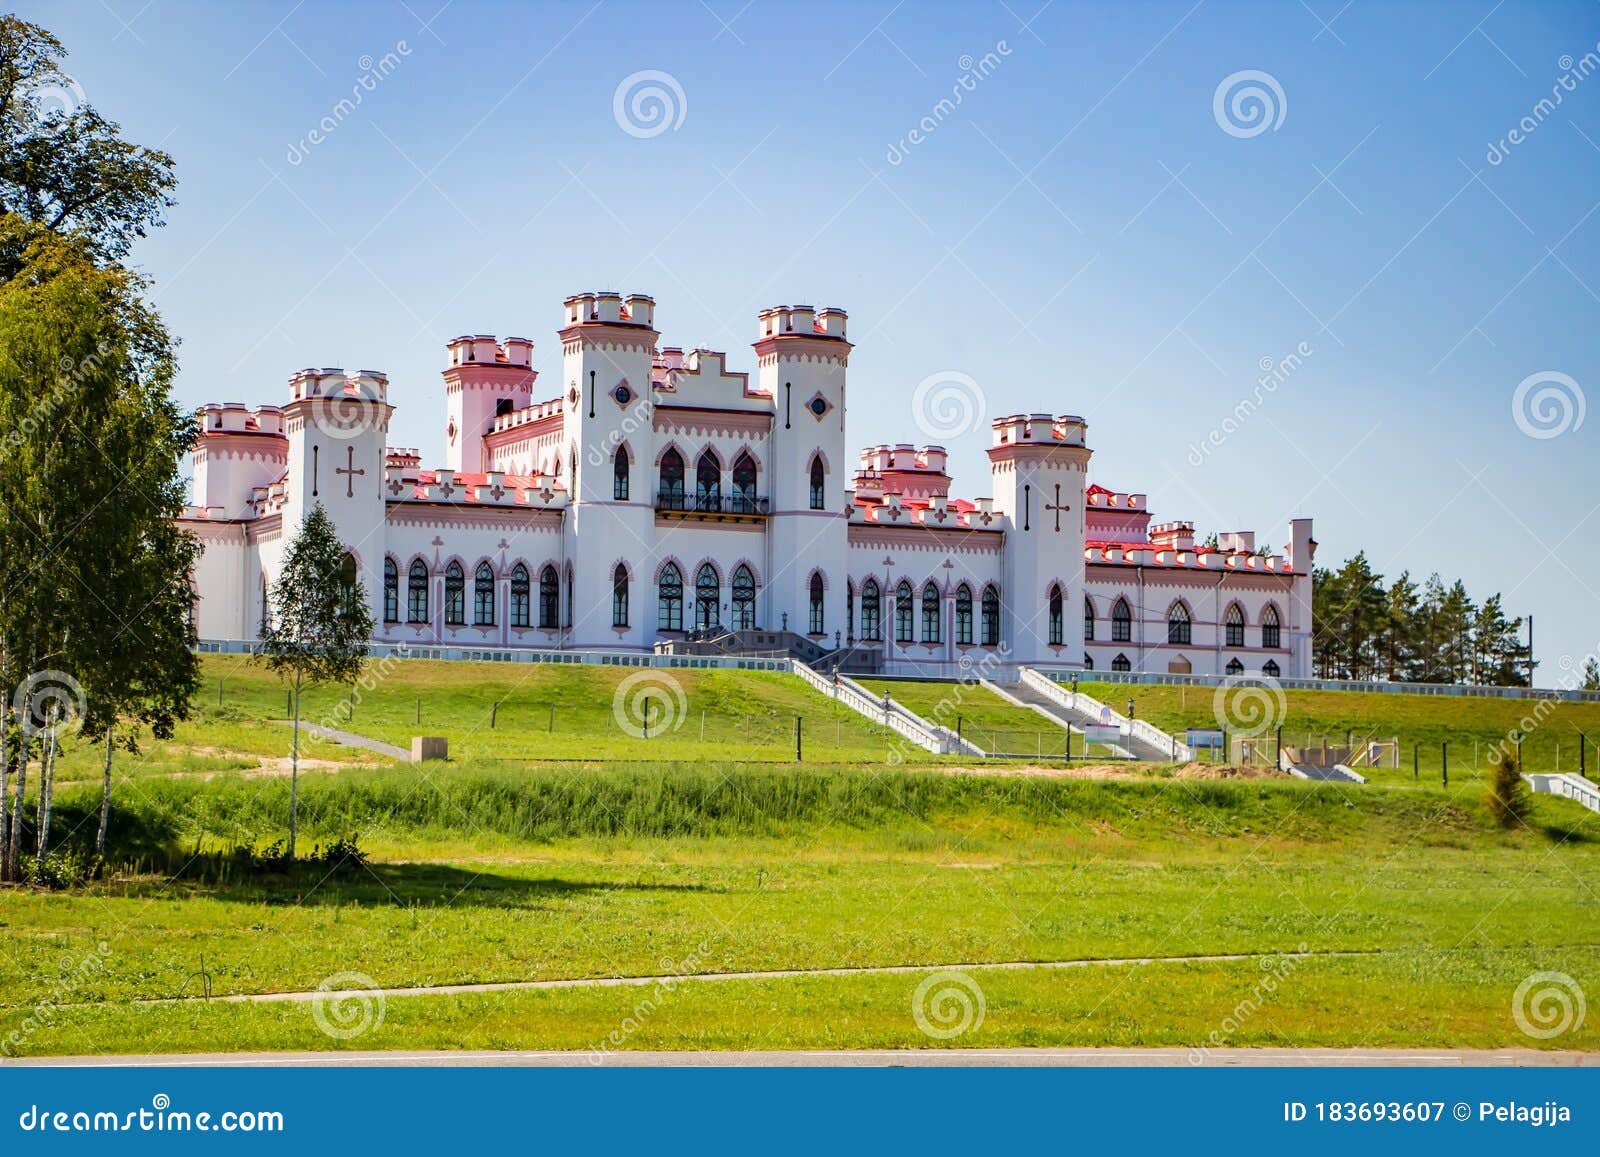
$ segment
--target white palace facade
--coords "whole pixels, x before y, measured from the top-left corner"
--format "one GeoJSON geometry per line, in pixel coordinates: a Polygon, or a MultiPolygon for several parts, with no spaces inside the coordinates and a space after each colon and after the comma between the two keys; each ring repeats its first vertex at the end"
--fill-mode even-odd
{"type": "Polygon", "coordinates": [[[538,401],[531,340],[465,336],[450,341],[444,376],[447,447],[444,466],[424,470],[418,452],[389,445],[390,385],[382,372],[305,369],[291,377],[286,405],[206,404],[193,460],[193,502],[183,520],[204,546],[196,577],[196,629],[202,640],[254,640],[288,540],[317,502],[332,516],[370,600],[377,641],[427,648],[647,651],[664,649],[785,650],[814,661],[844,660],[850,668],[958,676],[982,661],[1091,669],[1307,677],[1311,674],[1311,520],[1293,519],[1282,553],[1258,548],[1252,532],[1227,532],[1200,546],[1190,521],[1153,522],[1144,495],[1089,485],[1086,421],[1073,415],[1017,414],[993,419],[989,497],[953,498],[943,447],[879,444],[863,450],[852,469],[846,451],[847,315],[839,308],[777,307],[759,313],[753,372],[731,368],[724,353],[659,346],[651,297],[587,292],[565,301],[560,382],[538,401]]]}

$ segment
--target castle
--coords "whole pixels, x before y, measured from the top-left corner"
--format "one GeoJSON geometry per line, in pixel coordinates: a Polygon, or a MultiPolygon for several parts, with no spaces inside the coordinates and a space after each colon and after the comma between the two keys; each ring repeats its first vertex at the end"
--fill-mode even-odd
{"type": "Polygon", "coordinates": [[[982,659],[1089,669],[1308,677],[1311,672],[1311,520],[1294,519],[1284,554],[1257,549],[1253,533],[1234,532],[1197,546],[1192,522],[1152,523],[1145,496],[1087,484],[1086,421],[1073,415],[1017,414],[993,419],[989,498],[954,498],[941,446],[872,445],[849,470],[845,445],[847,316],[840,308],[776,307],[759,313],[753,375],[729,367],[725,353],[659,346],[652,297],[601,292],[566,299],[559,388],[537,401],[532,341],[479,335],[452,339],[445,371],[446,465],[424,470],[417,451],[388,446],[389,382],[381,372],[305,369],[291,377],[287,405],[206,404],[193,460],[194,505],[183,516],[204,547],[196,576],[196,630],[203,640],[256,639],[288,539],[315,502],[332,517],[370,601],[376,640],[425,648],[608,650],[778,646],[810,660],[844,659],[852,668],[956,677],[982,659]]]}

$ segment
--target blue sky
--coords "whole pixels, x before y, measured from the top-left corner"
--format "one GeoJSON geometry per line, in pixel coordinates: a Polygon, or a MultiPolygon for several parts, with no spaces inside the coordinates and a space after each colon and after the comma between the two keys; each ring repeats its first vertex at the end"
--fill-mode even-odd
{"type": "Polygon", "coordinates": [[[81,0],[19,9],[59,34],[86,99],[177,159],[180,205],[136,253],[182,343],[182,399],[282,402],[289,373],[305,365],[383,368],[399,409],[392,441],[441,457],[443,342],[463,331],[526,334],[553,395],[561,298],[595,287],[653,293],[664,344],[724,349],[749,369],[757,309],[775,304],[841,305],[851,313],[851,440],[945,442],[963,495],[986,493],[987,417],[1019,411],[1077,412],[1089,419],[1095,481],[1148,494],[1158,517],[1191,517],[1203,532],[1249,527],[1281,545],[1291,516],[1314,516],[1323,565],[1363,549],[1384,573],[1439,571],[1536,618],[1543,685],[1600,642],[1600,536],[1594,468],[1600,413],[1577,416],[1600,387],[1600,74],[1577,77],[1600,50],[1600,5],[1195,2],[1133,5],[700,2],[521,5],[414,0],[330,6],[81,0]],[[618,122],[613,97],[628,76],[666,72],[672,125],[618,122]],[[953,435],[912,405],[918,382],[942,373],[982,420],[953,435]],[[1266,93],[1270,124],[1229,112],[1240,85],[1266,93]],[[1260,390],[1261,366],[1306,351],[1276,388],[1260,390]],[[373,70],[384,71],[353,110],[334,111],[373,70]],[[968,75],[959,106],[938,109],[968,75]]]}

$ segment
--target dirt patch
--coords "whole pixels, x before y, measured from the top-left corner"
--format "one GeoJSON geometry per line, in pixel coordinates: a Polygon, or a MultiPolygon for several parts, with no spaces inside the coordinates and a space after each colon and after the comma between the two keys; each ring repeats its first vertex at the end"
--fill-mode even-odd
{"type": "Polygon", "coordinates": [[[1174,778],[1196,780],[1254,779],[1272,778],[1282,778],[1282,773],[1270,767],[1243,765],[1209,764],[1196,762],[1192,762],[1175,769],[1172,774],[1174,778]]]}

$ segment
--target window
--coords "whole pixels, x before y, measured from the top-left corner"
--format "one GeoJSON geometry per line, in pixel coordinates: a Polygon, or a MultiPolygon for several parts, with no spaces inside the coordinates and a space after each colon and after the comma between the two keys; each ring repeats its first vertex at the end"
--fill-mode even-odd
{"type": "Polygon", "coordinates": [[[1119,653],[1113,660],[1111,669],[1114,671],[1126,672],[1131,670],[1131,664],[1125,654],[1119,653]]]}
{"type": "Polygon", "coordinates": [[[941,636],[940,609],[940,596],[937,586],[930,580],[922,590],[921,598],[923,642],[933,644],[940,642],[941,636]]]}
{"type": "Polygon", "coordinates": [[[683,619],[683,586],[681,574],[676,565],[669,562],[662,570],[658,584],[658,629],[670,631],[681,631],[683,619]]]}
{"type": "Polygon", "coordinates": [[[1169,644],[1190,644],[1192,639],[1192,628],[1188,610],[1182,603],[1174,603],[1168,613],[1168,623],[1167,640],[1169,644]]]}
{"type": "Polygon", "coordinates": [[[1268,660],[1263,666],[1262,670],[1264,675],[1275,678],[1279,676],[1280,672],[1280,668],[1276,661],[1268,660]]]}
{"type": "Polygon", "coordinates": [[[1048,641],[1049,645],[1060,645],[1064,642],[1063,599],[1061,588],[1057,585],[1053,585],[1049,592],[1047,603],[1048,641]]]}
{"type": "Polygon", "coordinates": [[[1225,668],[1225,673],[1229,676],[1237,676],[1242,674],[1244,670],[1242,662],[1236,657],[1228,662],[1225,668]]]}
{"type": "Polygon", "coordinates": [[[696,575],[695,586],[695,622],[698,629],[710,629],[720,625],[719,603],[720,599],[720,582],[718,574],[711,564],[707,563],[701,566],[696,575]]]}
{"type": "Polygon", "coordinates": [[[869,578],[863,585],[861,597],[861,636],[864,641],[881,642],[881,600],[880,589],[875,580],[869,578]]]}
{"type": "Polygon", "coordinates": [[[399,618],[399,586],[397,565],[392,558],[386,558],[384,565],[384,622],[396,622],[399,618]]]}
{"type": "Polygon", "coordinates": [[[732,606],[733,628],[739,630],[750,630],[755,628],[755,585],[753,576],[748,566],[741,564],[735,571],[732,577],[732,606]]]}
{"type": "Polygon", "coordinates": [[[538,624],[541,629],[557,629],[559,625],[560,603],[559,577],[556,568],[552,565],[547,565],[540,571],[539,592],[539,620],[538,624]]]}
{"type": "Polygon", "coordinates": [[[809,629],[811,634],[818,635],[824,633],[824,582],[820,573],[813,573],[810,580],[809,593],[809,629]]]}
{"type": "Polygon", "coordinates": [[[732,510],[736,513],[756,513],[758,509],[756,490],[757,471],[754,461],[748,453],[741,452],[734,462],[732,472],[732,510]]]}
{"type": "Polygon", "coordinates": [[[474,625],[493,626],[495,621],[495,583],[493,567],[486,561],[480,563],[475,571],[474,590],[474,625]]]}
{"type": "Polygon", "coordinates": [[[571,629],[573,623],[575,576],[573,565],[569,562],[566,569],[566,612],[564,626],[571,629]]]}
{"type": "Polygon", "coordinates": [[[820,455],[812,459],[809,474],[809,505],[812,510],[825,510],[825,473],[820,455]]]}
{"type": "Polygon", "coordinates": [[[1229,647],[1243,647],[1245,630],[1243,612],[1236,602],[1228,608],[1225,617],[1225,645],[1229,647]]]}
{"type": "Polygon", "coordinates": [[[902,581],[896,590],[895,603],[895,638],[897,642],[908,643],[913,641],[913,591],[908,581],[902,581]]]}
{"type": "Polygon", "coordinates": [[[360,600],[360,590],[358,576],[358,565],[353,555],[347,552],[341,560],[338,576],[340,592],[340,616],[344,617],[360,600]]]}
{"type": "Polygon", "coordinates": [[[846,604],[846,641],[853,643],[855,639],[855,589],[853,581],[847,581],[846,604]]]}
{"type": "Polygon", "coordinates": [[[619,446],[614,456],[614,473],[613,496],[615,501],[628,501],[630,494],[630,479],[629,475],[630,463],[628,452],[625,446],[619,446]]]}
{"type": "Polygon", "coordinates": [[[721,507],[721,465],[712,451],[708,450],[702,454],[697,463],[695,509],[702,511],[719,511],[721,507]]]}
{"type": "Polygon", "coordinates": [[[519,563],[513,568],[510,593],[511,605],[511,626],[516,627],[527,627],[531,625],[530,588],[529,572],[525,564],[519,563]]]}
{"type": "Polygon", "coordinates": [[[410,565],[408,579],[408,621],[414,623],[425,623],[429,621],[429,576],[426,563],[418,558],[410,565]]]}
{"type": "Polygon", "coordinates": [[[973,641],[973,606],[972,593],[966,585],[962,584],[957,590],[955,602],[955,642],[959,645],[970,645],[973,641]]]}
{"type": "Polygon", "coordinates": [[[629,624],[629,578],[625,565],[619,563],[614,571],[612,596],[613,626],[626,628],[629,624]]]}
{"type": "Polygon", "coordinates": [[[449,625],[465,625],[464,571],[460,563],[452,561],[447,567],[445,574],[445,620],[449,625]]]}
{"type": "Polygon", "coordinates": [[[685,506],[685,469],[682,457],[675,449],[669,449],[661,459],[660,472],[660,507],[669,510],[683,510],[685,506]]]}
{"type": "Polygon", "coordinates": [[[981,629],[980,640],[982,645],[991,647],[1000,645],[1000,600],[997,589],[993,585],[985,586],[981,603],[981,629]]]}
{"type": "Polygon", "coordinates": [[[1131,641],[1131,615],[1129,607],[1125,599],[1118,599],[1112,610],[1112,641],[1117,642],[1124,642],[1131,641]]]}
{"type": "Polygon", "coordinates": [[[1264,612],[1262,622],[1262,647],[1267,648],[1281,648],[1281,633],[1279,617],[1276,608],[1269,605],[1264,612]]]}
{"type": "Polygon", "coordinates": [[[1084,659],[1084,670],[1094,670],[1094,664],[1092,656],[1086,653],[1084,659]]]}

